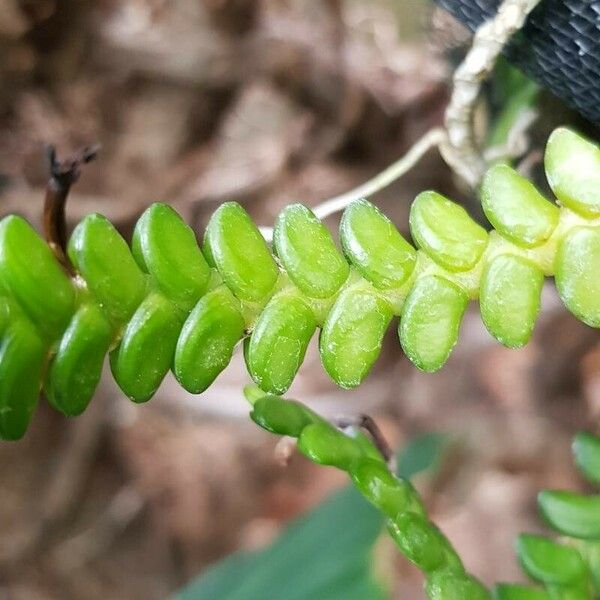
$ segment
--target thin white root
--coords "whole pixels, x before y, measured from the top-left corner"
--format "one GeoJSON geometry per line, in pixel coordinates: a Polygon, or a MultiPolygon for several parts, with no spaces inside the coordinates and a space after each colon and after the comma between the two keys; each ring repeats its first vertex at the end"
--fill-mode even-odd
{"type": "Polygon", "coordinates": [[[491,163],[499,160],[508,159],[516,159],[526,153],[529,148],[530,140],[527,134],[530,127],[537,119],[539,115],[535,109],[530,108],[524,110],[515,121],[512,128],[509,132],[505,144],[498,146],[492,146],[486,149],[483,154],[486,163],[491,163]]]}
{"type": "MultiPolygon", "coordinates": [[[[474,129],[474,113],[483,82],[489,77],[501,52],[514,34],[522,28],[529,14],[541,0],[503,0],[495,17],[481,25],[475,33],[472,46],[461,64],[454,73],[452,95],[445,113],[444,127],[432,129],[416,142],[404,156],[371,179],[350,191],[324,201],[313,209],[314,214],[321,219],[343,210],[356,199],[368,198],[385,188],[411,170],[430,149],[437,147],[448,166],[472,188],[476,190],[487,167],[487,160],[501,157],[521,155],[527,148],[526,130],[536,117],[536,112],[528,111],[516,123],[504,147],[489,149],[489,154],[485,156],[478,143],[474,129]]],[[[272,227],[260,227],[260,231],[267,241],[272,241],[273,231],[272,227]]]]}
{"type": "Polygon", "coordinates": [[[320,219],[345,209],[349,204],[358,199],[370,197],[391,184],[413,168],[430,149],[438,146],[445,138],[445,131],[441,128],[436,128],[429,131],[413,145],[409,151],[401,158],[374,177],[358,187],[348,192],[325,201],[314,208],[315,215],[320,219]]]}
{"type": "MultiPolygon", "coordinates": [[[[314,214],[321,219],[341,211],[356,200],[370,197],[388,186],[413,168],[429,150],[440,145],[447,135],[443,128],[434,128],[425,133],[410,149],[405,155],[371,179],[350,191],[322,202],[313,209],[314,214]]],[[[273,229],[269,227],[260,227],[260,231],[267,241],[272,241],[273,229]]]]}
{"type": "Polygon", "coordinates": [[[473,188],[477,187],[486,169],[486,163],[476,139],[473,124],[475,108],[483,82],[489,77],[501,52],[514,34],[522,28],[528,16],[541,0],[503,0],[495,17],[479,27],[475,34],[472,46],[464,60],[454,73],[453,80],[453,92],[445,114],[445,129],[448,137],[440,144],[440,152],[449,166],[473,188]]]}

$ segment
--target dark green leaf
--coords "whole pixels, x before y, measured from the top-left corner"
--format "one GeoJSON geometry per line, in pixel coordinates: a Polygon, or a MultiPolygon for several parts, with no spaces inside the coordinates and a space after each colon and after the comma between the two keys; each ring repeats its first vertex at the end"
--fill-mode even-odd
{"type": "Polygon", "coordinates": [[[372,546],[382,530],[383,517],[353,489],[347,489],[336,494],[329,500],[290,526],[274,544],[261,552],[234,555],[211,569],[176,596],[176,600],[265,600],[271,598],[283,600],[383,600],[386,596],[383,585],[375,579],[372,570],[372,546]]]}
{"type": "Polygon", "coordinates": [[[496,600],[550,600],[550,596],[543,590],[522,585],[516,584],[498,584],[495,589],[494,596],[496,600]]]}
{"type": "Polygon", "coordinates": [[[575,538],[600,540],[600,495],[587,496],[568,491],[543,491],[538,496],[538,501],[541,511],[546,519],[556,530],[575,538]]]}
{"type": "Polygon", "coordinates": [[[566,586],[576,585],[585,580],[586,576],[586,568],[578,551],[574,548],[554,542],[544,537],[530,534],[521,534],[517,542],[517,553],[524,570],[535,580],[547,584],[566,586]]]}
{"type": "MultiPolygon", "coordinates": [[[[388,597],[383,585],[373,574],[373,546],[383,529],[384,517],[354,489],[348,488],[338,493],[287,528],[274,544],[262,551],[254,553],[237,553],[214,566],[176,595],[173,600],[264,600],[272,598],[279,600],[382,600],[388,597]]],[[[447,440],[442,434],[428,434],[414,439],[399,456],[399,475],[409,477],[439,463],[441,453],[447,440]]]]}
{"type": "Polygon", "coordinates": [[[398,454],[398,476],[408,479],[426,470],[435,470],[439,468],[445,448],[447,448],[449,441],[447,436],[441,433],[434,432],[421,435],[410,441],[398,454]]]}
{"type": "Polygon", "coordinates": [[[573,444],[573,452],[575,457],[575,461],[578,467],[588,480],[593,483],[600,484],[600,437],[594,435],[586,432],[581,432],[576,435],[573,444]]]}

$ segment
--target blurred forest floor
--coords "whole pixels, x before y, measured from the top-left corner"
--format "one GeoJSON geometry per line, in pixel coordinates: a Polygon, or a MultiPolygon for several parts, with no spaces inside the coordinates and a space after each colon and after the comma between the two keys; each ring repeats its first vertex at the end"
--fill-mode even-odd
{"type": "MultiPolygon", "coordinates": [[[[200,234],[211,212],[226,198],[241,201],[260,225],[271,225],[281,207],[296,200],[310,205],[355,186],[403,154],[422,133],[441,122],[451,67],[442,48],[466,37],[422,0],[326,0],[2,0],[0,7],[0,214],[19,212],[39,226],[46,168],[42,158],[43,143],[54,142],[64,154],[86,143],[102,143],[100,159],[85,170],[68,207],[70,226],[90,211],[104,212],[126,236],[145,206],[156,200],[170,202],[200,234]],[[430,34],[431,20],[439,22],[435,35],[430,34]]],[[[273,457],[276,440],[249,423],[241,389],[248,380],[239,355],[207,394],[192,398],[170,380],[147,406],[135,406],[123,399],[108,376],[85,415],[69,422],[42,403],[24,441],[0,444],[0,598],[15,600],[161,599],[188,581],[210,563],[236,549],[259,548],[275,537],[282,526],[344,482],[343,476],[295,457],[285,470],[273,457]]],[[[468,313],[454,357],[438,375],[422,375],[402,357],[393,327],[373,375],[357,392],[340,392],[325,376],[313,346],[291,393],[326,414],[371,413],[396,445],[423,431],[452,432],[459,441],[438,477],[420,483],[436,521],[461,551],[469,568],[486,581],[519,578],[511,543],[517,531],[540,529],[535,507],[535,492],[542,487],[580,487],[568,450],[572,434],[600,415],[600,349],[597,335],[563,311],[549,286],[534,341],[520,352],[503,349],[484,331],[475,307],[468,313]]],[[[406,232],[409,203],[420,190],[430,187],[465,201],[444,163],[432,152],[404,179],[377,196],[376,203],[406,232]]],[[[399,598],[421,598],[420,577],[398,557],[394,570],[399,598]]]]}

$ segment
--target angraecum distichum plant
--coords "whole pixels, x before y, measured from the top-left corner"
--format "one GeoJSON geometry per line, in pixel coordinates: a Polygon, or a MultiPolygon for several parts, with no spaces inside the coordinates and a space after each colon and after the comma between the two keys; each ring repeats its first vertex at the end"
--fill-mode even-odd
{"type": "MultiPolygon", "coordinates": [[[[67,241],[64,220],[65,200],[81,164],[94,156],[91,150],[64,164],[51,159],[52,173],[45,204],[45,240],[20,216],[8,215],[0,223],[0,437],[8,441],[23,437],[42,390],[52,406],[69,417],[82,414],[95,393],[107,353],[116,383],[135,403],[149,401],[170,369],[187,392],[201,394],[227,366],[237,345],[242,344],[247,368],[257,387],[249,392],[253,419],[264,429],[297,439],[298,448],[311,460],[347,471],[355,485],[389,520],[389,532],[403,553],[425,573],[428,598],[443,600],[490,598],[492,593],[468,573],[450,543],[431,522],[418,495],[408,482],[391,475],[374,428],[353,430],[329,422],[299,403],[282,399],[302,364],[309,341],[318,331],[322,366],[337,385],[349,389],[360,385],[377,359],[384,335],[394,317],[399,317],[398,338],[407,357],[420,369],[431,373],[443,367],[458,339],[461,321],[470,301],[478,300],[484,325],[499,342],[513,349],[525,345],[533,334],[544,278],[552,276],[565,307],[590,327],[600,328],[600,148],[573,131],[560,127],[548,139],[544,160],[548,182],[557,202],[545,198],[531,182],[504,163],[490,167],[482,182],[479,195],[492,231],[475,222],[460,205],[432,190],[420,193],[410,210],[411,245],[385,215],[365,199],[349,204],[340,221],[341,252],[329,231],[308,207],[294,203],[283,210],[275,223],[272,248],[240,204],[228,201],[214,212],[199,245],[194,231],[167,204],[155,203],[141,215],[129,245],[106,218],[96,213],[83,218],[67,241]]],[[[527,534],[518,540],[518,554],[525,570],[541,587],[500,585],[495,592],[500,600],[596,599],[600,583],[600,497],[563,492],[543,492],[538,501],[548,523],[567,537],[561,542],[527,534]]],[[[577,464],[592,483],[600,481],[600,439],[584,433],[574,441],[577,464]]]]}
{"type": "Polygon", "coordinates": [[[544,276],[553,276],[559,295],[569,311],[591,327],[600,327],[600,148],[566,128],[552,133],[545,151],[546,175],[559,203],[544,198],[531,182],[503,163],[489,169],[481,186],[481,202],[493,229],[489,234],[461,206],[431,190],[416,197],[410,210],[410,230],[417,249],[403,237],[392,222],[367,200],[354,201],[343,214],[339,231],[343,253],[338,250],[328,229],[302,204],[290,205],[279,214],[273,234],[273,252],[242,206],[234,202],[223,203],[210,218],[201,248],[192,230],[168,204],[152,204],[138,220],[130,246],[104,216],[92,213],[76,226],[67,244],[61,219],[68,182],[79,165],[62,169],[55,163],[46,204],[46,243],[22,217],[11,215],[0,221],[0,436],[14,440],[24,435],[42,387],[51,405],[69,417],[82,413],[92,398],[108,353],[113,376],[124,393],[135,402],[149,401],[169,370],[189,393],[203,393],[228,364],[237,345],[242,341],[248,373],[266,393],[285,394],[303,361],[308,343],[318,330],[322,365],[334,382],[345,389],[359,386],[377,359],[385,333],[395,315],[400,317],[398,335],[407,357],[420,369],[432,373],[443,366],[457,341],[463,316],[470,300],[478,300],[484,325],[499,342],[514,349],[528,343],[538,314],[544,276]]]}

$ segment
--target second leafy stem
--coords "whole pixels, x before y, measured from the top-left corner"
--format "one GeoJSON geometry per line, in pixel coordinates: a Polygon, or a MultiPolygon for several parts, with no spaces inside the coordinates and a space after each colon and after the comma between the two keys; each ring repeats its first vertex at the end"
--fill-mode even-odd
{"type": "MultiPolygon", "coordinates": [[[[247,396],[252,405],[251,418],[267,431],[297,439],[297,449],[314,463],[335,467],[347,472],[354,485],[388,520],[388,531],[401,552],[424,573],[426,596],[431,600],[482,600],[494,598],[498,600],[594,600],[600,592],[600,496],[587,496],[567,491],[544,491],[539,496],[540,508],[548,523],[566,537],[560,543],[539,535],[525,534],[519,537],[516,545],[518,557],[526,573],[542,587],[534,587],[518,584],[500,584],[491,592],[480,582],[466,571],[460,558],[448,540],[429,518],[419,495],[410,482],[391,473],[386,462],[368,437],[359,430],[341,431],[301,403],[265,394],[251,386],[247,390],[247,396]]],[[[577,465],[585,476],[593,483],[600,483],[600,437],[581,432],[576,438],[573,447],[577,465]]]]}
{"type": "Polygon", "coordinates": [[[296,438],[298,449],[313,462],[334,467],[346,471],[359,491],[388,518],[388,530],[403,553],[425,573],[428,598],[450,600],[483,600],[491,597],[483,585],[466,572],[459,557],[446,538],[429,519],[418,494],[409,482],[393,475],[378,450],[362,432],[355,431],[350,435],[341,432],[308,408],[297,402],[274,396],[264,396],[254,401],[251,417],[259,426],[271,432],[296,438]]]}

